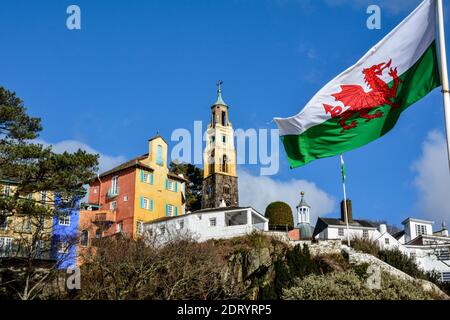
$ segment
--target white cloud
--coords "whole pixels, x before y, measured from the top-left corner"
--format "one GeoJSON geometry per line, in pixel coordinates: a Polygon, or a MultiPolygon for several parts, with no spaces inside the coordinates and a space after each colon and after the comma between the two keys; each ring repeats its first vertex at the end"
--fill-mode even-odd
{"type": "Polygon", "coordinates": [[[416,173],[414,183],[418,190],[418,199],[416,207],[425,218],[434,219],[436,223],[435,228],[438,228],[443,220],[446,220],[447,224],[450,222],[450,203],[449,199],[450,191],[450,178],[445,139],[442,133],[436,130],[432,130],[427,136],[421,147],[422,149],[419,159],[414,162],[411,169],[416,173]]]}
{"type": "Polygon", "coordinates": [[[53,151],[57,153],[62,153],[65,151],[73,153],[80,149],[92,154],[99,154],[99,171],[100,173],[110,169],[126,161],[125,157],[121,156],[113,156],[104,154],[96,150],[90,146],[84,143],[74,140],[65,140],[55,143],[49,143],[43,140],[38,139],[36,142],[42,144],[46,146],[52,145],[53,151]]]}
{"type": "Polygon", "coordinates": [[[241,206],[251,206],[263,214],[268,204],[275,201],[282,201],[288,203],[294,212],[300,200],[300,192],[305,191],[305,199],[311,207],[311,224],[315,225],[318,216],[322,216],[333,212],[336,206],[336,200],[325,192],[317,187],[315,183],[304,180],[293,179],[286,181],[275,180],[267,176],[254,176],[245,171],[239,170],[238,174],[239,180],[239,201],[241,206]]]}

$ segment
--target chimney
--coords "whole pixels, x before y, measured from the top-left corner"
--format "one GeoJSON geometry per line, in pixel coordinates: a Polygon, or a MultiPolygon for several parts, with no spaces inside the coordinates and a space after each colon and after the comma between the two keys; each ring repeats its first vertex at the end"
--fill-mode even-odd
{"type": "Polygon", "coordinates": [[[447,227],[445,222],[446,221],[442,222],[442,228],[441,235],[444,237],[448,237],[449,235],[447,227]]]}
{"type": "Polygon", "coordinates": [[[380,224],[379,227],[379,231],[382,235],[383,234],[387,232],[387,225],[385,224],[380,224]]]}
{"type": "MultiPolygon", "coordinates": [[[[348,220],[350,224],[353,220],[352,215],[352,203],[350,199],[347,199],[347,210],[348,220]]],[[[344,222],[346,222],[346,218],[345,211],[344,202],[342,199],[341,204],[341,220],[344,222]]]]}

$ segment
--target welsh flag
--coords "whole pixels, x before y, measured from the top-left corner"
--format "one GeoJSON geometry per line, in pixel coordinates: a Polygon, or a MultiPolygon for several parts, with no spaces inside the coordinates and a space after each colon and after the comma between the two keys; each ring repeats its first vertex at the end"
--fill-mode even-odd
{"type": "Polygon", "coordinates": [[[316,159],[338,155],[366,144],[382,136],[391,130],[404,110],[441,84],[436,49],[435,0],[425,0],[405,19],[393,30],[371,49],[355,64],[333,79],[318,92],[297,115],[287,118],[275,118],[291,168],[302,166],[316,159]]]}

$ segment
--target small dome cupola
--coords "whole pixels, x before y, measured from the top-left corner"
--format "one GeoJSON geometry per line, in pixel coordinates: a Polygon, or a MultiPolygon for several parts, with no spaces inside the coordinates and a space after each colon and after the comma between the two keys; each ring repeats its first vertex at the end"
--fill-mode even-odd
{"type": "Polygon", "coordinates": [[[297,212],[298,224],[310,224],[310,210],[311,208],[309,204],[305,201],[304,196],[305,194],[302,190],[301,194],[301,198],[300,203],[296,206],[297,212]]]}

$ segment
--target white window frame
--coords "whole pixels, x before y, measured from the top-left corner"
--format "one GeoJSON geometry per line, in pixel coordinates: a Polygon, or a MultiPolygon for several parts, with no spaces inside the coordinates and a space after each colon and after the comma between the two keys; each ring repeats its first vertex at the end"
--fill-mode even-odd
{"type": "Polygon", "coordinates": [[[175,208],[173,205],[169,204],[167,205],[168,211],[168,216],[172,217],[174,214],[174,210],[175,212],[174,208],[175,208]]]}
{"type": "Polygon", "coordinates": [[[3,194],[5,197],[9,197],[11,192],[11,186],[9,184],[5,184],[3,190],[3,194]]]}
{"type": "Polygon", "coordinates": [[[416,224],[415,227],[416,232],[417,236],[423,235],[427,235],[427,229],[426,225],[420,224],[416,224]]]}
{"type": "Polygon", "coordinates": [[[42,203],[46,203],[47,201],[47,191],[41,191],[40,194],[40,202],[42,203]]]}
{"type": "Polygon", "coordinates": [[[112,178],[111,185],[111,194],[114,195],[118,194],[118,178],[120,177],[116,176],[112,178]]]}
{"type": "Polygon", "coordinates": [[[7,251],[12,251],[12,247],[13,239],[12,237],[0,237],[0,251],[1,253],[5,253],[7,251]],[[6,249],[7,248],[9,249],[6,249]]]}
{"type": "Polygon", "coordinates": [[[59,241],[57,244],[57,250],[59,254],[67,254],[69,251],[69,243],[66,241],[59,241]]]}
{"type": "Polygon", "coordinates": [[[116,233],[121,233],[123,230],[123,223],[121,222],[119,223],[117,223],[116,228],[116,233]]]}
{"type": "Polygon", "coordinates": [[[32,231],[32,224],[31,217],[27,216],[26,215],[23,219],[22,224],[22,232],[27,233],[31,233],[32,231]]]}
{"type": "Polygon", "coordinates": [[[116,210],[117,208],[117,201],[111,201],[110,204],[110,210],[116,210]]]}
{"type": "Polygon", "coordinates": [[[150,208],[150,199],[146,197],[141,198],[143,199],[142,202],[143,200],[143,205],[144,209],[149,210],[150,208]]]}
{"type": "Polygon", "coordinates": [[[128,202],[129,198],[128,195],[124,195],[123,200],[124,202],[128,202]]]}
{"type": "Polygon", "coordinates": [[[369,236],[369,230],[365,229],[363,229],[363,238],[368,238],[369,236]]]}
{"type": "Polygon", "coordinates": [[[58,221],[59,225],[64,226],[70,226],[71,221],[70,216],[69,214],[63,214],[58,217],[58,221]]]}

